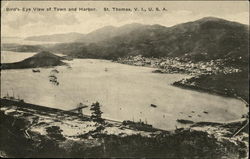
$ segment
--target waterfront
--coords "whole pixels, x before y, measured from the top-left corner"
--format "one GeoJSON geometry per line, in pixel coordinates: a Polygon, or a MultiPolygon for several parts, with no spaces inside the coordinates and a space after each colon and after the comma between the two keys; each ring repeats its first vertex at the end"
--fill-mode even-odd
{"type": "MultiPolygon", "coordinates": [[[[46,68],[40,69],[41,73],[33,73],[32,69],[14,70],[8,70],[2,71],[1,80],[1,97],[5,96],[8,92],[11,95],[19,96],[27,102],[36,104],[45,105],[56,108],[67,110],[75,108],[78,103],[82,102],[88,104],[98,101],[101,103],[104,117],[117,120],[132,120],[139,121],[140,119],[149,123],[156,127],[166,129],[172,129],[183,126],[176,122],[176,119],[185,119],[195,121],[219,121],[224,122],[240,118],[247,110],[244,103],[239,100],[183,89],[172,86],[171,84],[188,76],[184,74],[158,74],[152,73],[154,68],[140,67],[126,65],[104,60],[84,59],[75,59],[72,61],[66,61],[72,67],[63,66],[55,67],[60,72],[56,75],[59,83],[58,87],[49,82],[49,77],[53,68],[46,68]],[[149,106],[152,104],[156,105],[156,108],[149,106]]],[[[32,56],[24,53],[15,53],[13,52],[9,55],[17,58],[18,56],[27,57],[32,56]]],[[[86,108],[85,113],[91,113],[86,108]]],[[[1,56],[6,56],[4,52],[1,56]]]]}

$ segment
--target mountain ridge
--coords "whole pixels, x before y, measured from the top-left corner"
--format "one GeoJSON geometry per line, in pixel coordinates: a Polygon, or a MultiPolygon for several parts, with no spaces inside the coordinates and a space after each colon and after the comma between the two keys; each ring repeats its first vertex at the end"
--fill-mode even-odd
{"type": "Polygon", "coordinates": [[[204,18],[194,21],[180,24],[170,27],[166,27],[158,25],[144,25],[139,28],[136,28],[128,33],[112,37],[96,43],[82,45],[82,49],[78,51],[72,52],[72,56],[83,58],[87,57],[90,58],[107,58],[107,59],[140,54],[147,57],[161,57],[165,56],[189,58],[195,60],[207,60],[231,57],[235,58],[242,57],[248,57],[248,37],[249,29],[246,25],[221,19],[220,18],[208,17],[209,18],[204,18]]]}
{"type": "Polygon", "coordinates": [[[248,52],[249,26],[247,25],[214,17],[205,17],[197,20],[179,24],[169,27],[162,26],[157,24],[153,25],[146,25],[135,23],[125,25],[120,27],[108,26],[98,29],[73,42],[68,43],[56,44],[49,47],[45,47],[44,49],[54,52],[59,52],[78,58],[91,58],[114,59],[120,57],[141,55],[147,57],[173,57],[188,58],[196,61],[203,60],[209,60],[221,58],[230,58],[241,59],[245,62],[249,59],[248,52]]]}

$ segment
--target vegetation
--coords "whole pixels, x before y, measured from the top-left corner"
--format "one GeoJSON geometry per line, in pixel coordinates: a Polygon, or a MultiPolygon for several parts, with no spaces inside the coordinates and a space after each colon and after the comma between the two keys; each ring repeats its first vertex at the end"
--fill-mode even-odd
{"type": "MultiPolygon", "coordinates": [[[[246,153],[247,148],[243,145],[236,146],[232,143],[225,141],[218,141],[213,135],[209,135],[205,132],[183,130],[172,134],[164,133],[151,138],[138,135],[134,135],[122,137],[114,135],[99,135],[95,140],[90,140],[87,142],[74,141],[66,141],[59,139],[53,135],[43,136],[35,133],[29,132],[32,137],[30,139],[24,136],[23,129],[28,124],[23,120],[19,120],[1,113],[1,123],[0,149],[4,151],[10,157],[40,157],[58,157],[62,158],[69,157],[143,157],[152,158],[150,157],[168,158],[207,158],[208,156],[212,158],[239,158],[246,157],[246,153]],[[99,142],[95,145],[94,141],[99,142]]],[[[58,134],[58,128],[53,127],[47,130],[52,134],[58,134]]]]}
{"type": "Polygon", "coordinates": [[[50,126],[52,127],[47,127],[46,131],[47,131],[49,137],[53,139],[61,141],[61,140],[64,141],[65,139],[65,137],[61,134],[62,130],[61,131],[60,127],[56,126],[50,126]]]}
{"type": "Polygon", "coordinates": [[[100,110],[100,106],[99,102],[95,102],[97,103],[93,103],[91,106],[90,110],[92,111],[91,118],[92,120],[99,123],[103,123],[104,121],[101,117],[102,113],[104,113],[100,110]]]}
{"type": "MultiPolygon", "coordinates": [[[[175,158],[207,158],[208,156],[212,158],[246,158],[247,154],[247,148],[245,142],[249,139],[241,132],[236,138],[231,140],[232,133],[237,131],[240,127],[246,123],[246,120],[240,122],[236,122],[228,124],[212,123],[194,123],[189,129],[177,129],[174,131],[150,131],[140,129],[137,134],[129,135],[124,131],[123,135],[117,134],[118,135],[105,133],[106,128],[112,127],[112,125],[102,125],[98,124],[89,131],[78,136],[74,136],[74,141],[67,137],[64,127],[70,122],[64,122],[65,116],[74,120],[79,120],[84,125],[79,125],[80,131],[85,132],[84,122],[88,122],[91,120],[81,120],[84,118],[71,112],[61,111],[57,109],[27,105],[23,103],[19,105],[8,103],[3,100],[1,106],[0,117],[0,151],[5,153],[9,157],[22,158],[26,157],[30,158],[53,157],[63,158],[68,157],[120,157],[175,158]],[[44,119],[49,120],[53,117],[57,118],[59,125],[55,126],[55,122],[37,122],[44,119]],[[46,133],[31,128],[45,128],[46,133]],[[208,127],[210,133],[208,133],[204,127],[208,127]],[[216,129],[214,133],[210,132],[216,129]],[[143,135],[145,133],[150,135],[143,135]],[[140,132],[145,132],[141,134],[140,132]]],[[[137,127],[141,125],[147,126],[149,130],[153,128],[149,125],[141,123],[134,123],[130,121],[124,121],[123,125],[137,127]]],[[[94,102],[95,107],[100,105],[94,102]]]]}

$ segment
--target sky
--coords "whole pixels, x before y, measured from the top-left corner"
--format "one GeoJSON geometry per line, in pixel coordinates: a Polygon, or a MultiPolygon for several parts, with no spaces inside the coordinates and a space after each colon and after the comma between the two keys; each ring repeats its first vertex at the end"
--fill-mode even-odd
{"type": "Polygon", "coordinates": [[[152,25],[153,24],[159,24],[165,26],[172,26],[177,24],[196,20],[204,17],[211,16],[238,22],[249,25],[249,1],[169,1],[122,1],[118,2],[112,1],[53,1],[1,1],[1,36],[27,37],[37,35],[48,35],[52,34],[73,32],[88,33],[105,26],[120,26],[131,23],[139,23],[152,25]],[[37,8],[37,7],[46,9],[51,7],[53,11],[22,11],[22,9],[37,8]],[[165,7],[165,11],[134,11],[134,7],[140,9],[155,8],[157,7],[162,10],[165,7]],[[95,11],[68,11],[69,8],[95,8],[95,11]],[[133,11],[112,11],[112,7],[121,8],[129,8],[133,11]],[[62,8],[66,8],[66,11],[54,11],[53,7],[62,8]],[[14,8],[19,8],[21,11],[6,11],[14,8]],[[104,11],[104,8],[109,8],[111,11],[104,11]]]}

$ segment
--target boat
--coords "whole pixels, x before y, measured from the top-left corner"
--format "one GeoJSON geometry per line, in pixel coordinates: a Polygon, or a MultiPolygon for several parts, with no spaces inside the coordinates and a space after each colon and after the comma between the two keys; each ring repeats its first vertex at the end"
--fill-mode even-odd
{"type": "Polygon", "coordinates": [[[58,78],[54,75],[49,75],[49,78],[56,79],[58,78]]]}
{"type": "Polygon", "coordinates": [[[38,69],[33,69],[31,70],[35,73],[40,72],[40,70],[38,69]]]}
{"type": "Polygon", "coordinates": [[[158,105],[152,104],[149,106],[156,108],[157,106],[158,105]]]}
{"type": "Polygon", "coordinates": [[[13,101],[19,102],[23,102],[25,101],[18,96],[18,98],[15,98],[14,94],[13,92],[13,96],[9,96],[8,92],[7,95],[3,97],[3,99],[7,99],[13,101]]]}
{"type": "Polygon", "coordinates": [[[193,124],[194,122],[190,120],[181,119],[177,119],[176,121],[182,124],[193,124]]]}
{"type": "Polygon", "coordinates": [[[50,71],[52,72],[50,73],[58,73],[60,72],[56,69],[54,69],[50,71]]]}

